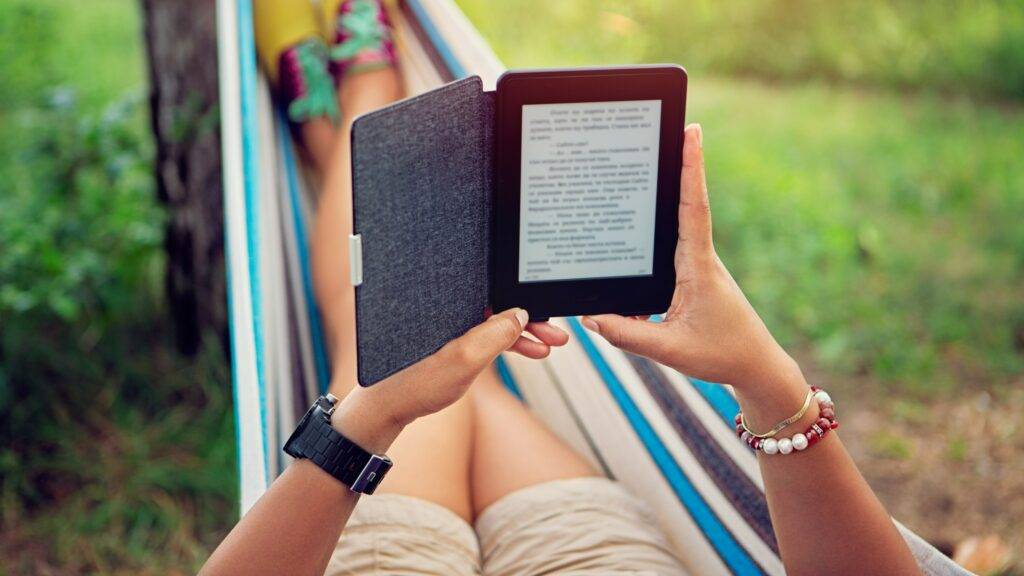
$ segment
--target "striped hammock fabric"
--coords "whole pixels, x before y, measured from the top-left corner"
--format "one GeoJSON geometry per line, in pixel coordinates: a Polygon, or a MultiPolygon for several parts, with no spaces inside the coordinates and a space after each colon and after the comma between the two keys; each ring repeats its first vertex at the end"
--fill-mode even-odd
{"type": "MultiPolygon", "coordinates": [[[[575,318],[556,321],[574,337],[544,361],[528,361],[510,354],[498,360],[498,370],[505,384],[569,444],[599,468],[648,501],[687,568],[694,574],[783,574],[755,457],[733,434],[732,417],[738,409],[731,392],[724,387],[689,378],[642,358],[621,352],[585,331],[575,318]]],[[[257,70],[250,0],[218,0],[218,17],[227,258],[241,502],[241,512],[247,510],[288,463],[280,448],[303,412],[326,386],[329,370],[319,318],[313,299],[307,232],[312,216],[312,195],[293,148],[284,117],[272,104],[266,82],[257,70]]],[[[471,74],[480,75],[489,90],[504,67],[452,0],[404,0],[391,8],[406,87],[413,94],[471,74]]],[[[925,572],[933,575],[968,574],[911,532],[899,526],[925,572]]]]}

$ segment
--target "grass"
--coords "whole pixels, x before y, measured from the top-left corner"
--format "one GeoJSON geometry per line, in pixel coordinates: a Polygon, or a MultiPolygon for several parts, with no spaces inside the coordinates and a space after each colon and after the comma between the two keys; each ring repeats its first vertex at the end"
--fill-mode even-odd
{"type": "Polygon", "coordinates": [[[1018,160],[1024,156],[1024,113],[938,97],[906,97],[818,86],[782,87],[695,78],[690,91],[689,119],[703,122],[717,243],[725,260],[775,333],[790,345],[810,345],[817,360],[830,370],[850,374],[869,374],[896,387],[923,393],[970,383],[1008,382],[1023,368],[1019,336],[1024,330],[1024,298],[1018,290],[1024,280],[1024,230],[1018,224],[1024,210],[1024,172],[1018,160]]]}
{"type": "MultiPolygon", "coordinates": [[[[1018,106],[982,104],[967,98],[925,93],[909,96],[878,90],[808,83],[793,86],[730,79],[691,72],[687,117],[702,123],[719,252],[772,330],[788,346],[810,350],[814,359],[833,374],[871,375],[890,388],[925,395],[974,384],[1000,386],[1013,380],[1024,368],[1024,228],[1018,224],[1024,209],[1024,112],[1018,106]]],[[[463,0],[459,1],[505,62],[514,67],[585,65],[643,61],[650,54],[689,66],[685,50],[677,55],[667,52],[665,36],[656,37],[620,3],[606,2],[592,11],[570,1],[550,6],[550,17],[532,18],[526,2],[497,4],[463,0]]]]}

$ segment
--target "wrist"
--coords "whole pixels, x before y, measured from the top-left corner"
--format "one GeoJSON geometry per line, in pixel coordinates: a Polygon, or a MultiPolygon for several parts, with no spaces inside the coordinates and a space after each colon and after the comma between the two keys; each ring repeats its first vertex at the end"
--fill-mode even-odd
{"type": "Polygon", "coordinates": [[[788,362],[783,362],[762,376],[753,386],[735,387],[737,399],[748,423],[754,430],[766,430],[778,422],[794,414],[804,402],[810,388],[796,362],[786,356],[788,362]]]}
{"type": "Polygon", "coordinates": [[[754,401],[758,401],[772,397],[791,388],[806,390],[807,385],[799,365],[782,348],[775,345],[773,349],[768,353],[757,355],[752,363],[753,367],[745,372],[745,377],[741,380],[732,384],[738,396],[743,396],[754,401]]]}
{"type": "Polygon", "coordinates": [[[377,454],[385,453],[407,424],[392,415],[386,406],[382,406],[377,397],[368,389],[356,386],[338,405],[331,419],[332,427],[365,450],[377,454]]]}

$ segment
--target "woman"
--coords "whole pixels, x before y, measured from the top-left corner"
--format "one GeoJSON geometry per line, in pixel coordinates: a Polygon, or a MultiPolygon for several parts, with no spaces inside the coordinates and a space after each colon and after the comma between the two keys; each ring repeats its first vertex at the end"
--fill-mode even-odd
{"type": "MultiPolygon", "coordinates": [[[[401,96],[393,59],[384,58],[369,70],[341,77],[337,97],[343,121],[339,133],[320,131],[317,117],[296,120],[296,128],[318,166],[325,170],[314,240],[317,297],[328,328],[334,371],[331,392],[341,399],[330,425],[368,452],[389,454],[396,464],[375,493],[357,504],[358,495],[305,459],[295,461],[222,542],[203,568],[203,574],[391,574],[680,573],[684,572],[641,502],[601,475],[550,432],[503,388],[491,365],[498,354],[507,350],[540,359],[569,337],[548,323],[528,323],[528,311],[517,309],[498,313],[428,358],[368,389],[355,386],[354,293],[343,272],[348,266],[344,240],[352,224],[348,132],[351,119],[401,96]],[[329,151],[318,148],[325,133],[329,151]]],[[[661,323],[609,315],[584,318],[582,324],[614,345],[702,379],[733,384],[748,428],[763,431],[793,415],[812,396],[798,365],[778,346],[714,251],[703,163],[701,127],[692,124],[685,131],[679,238],[676,254],[677,287],[669,312],[661,323]]],[[[846,452],[834,432],[794,456],[757,453],[784,566],[789,574],[918,574],[908,547],[846,452]]],[[[803,415],[780,431],[780,438],[806,429],[824,414],[813,401],[803,415]]]]}

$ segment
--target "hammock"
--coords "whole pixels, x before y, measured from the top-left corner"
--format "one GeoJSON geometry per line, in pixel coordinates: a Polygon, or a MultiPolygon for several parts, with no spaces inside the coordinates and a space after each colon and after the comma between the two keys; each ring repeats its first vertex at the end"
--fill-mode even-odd
{"type": "MultiPolygon", "coordinates": [[[[538,363],[507,354],[496,363],[504,383],[573,448],[649,503],[684,564],[694,574],[783,574],[755,457],[733,434],[732,418],[738,406],[727,388],[686,377],[647,360],[618,351],[599,338],[591,338],[575,318],[555,321],[573,335],[569,344],[538,363]]],[[[219,53],[228,283],[241,505],[247,511],[287,463],[280,448],[303,412],[327,385],[329,368],[317,310],[313,300],[307,234],[312,215],[312,197],[282,114],[273,107],[265,79],[257,71],[250,0],[218,0],[219,53]]],[[[480,75],[489,90],[504,67],[452,0],[402,0],[392,11],[407,90],[412,94],[472,74],[480,75]]],[[[907,529],[899,527],[926,574],[968,574],[907,529]]]]}

